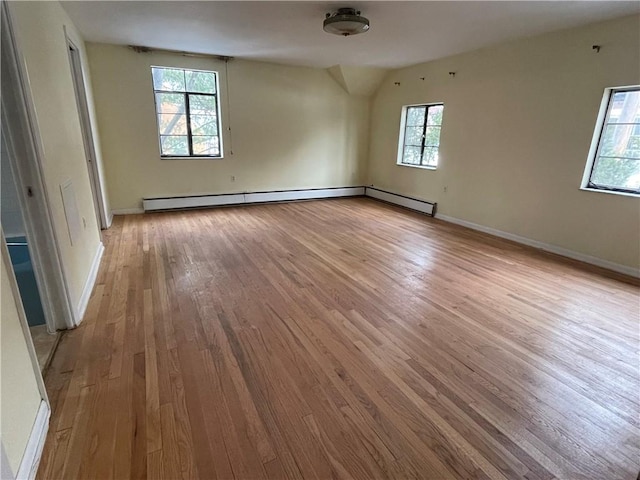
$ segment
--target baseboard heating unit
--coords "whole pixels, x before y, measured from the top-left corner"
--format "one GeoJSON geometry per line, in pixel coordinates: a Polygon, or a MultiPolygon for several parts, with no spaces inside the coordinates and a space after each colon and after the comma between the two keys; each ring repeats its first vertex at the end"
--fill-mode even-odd
{"type": "Polygon", "coordinates": [[[173,197],[148,198],[143,200],[144,211],[170,210],[219,206],[292,201],[331,198],[361,196],[365,195],[365,187],[339,187],[335,188],[323,188],[313,189],[241,193],[206,195],[173,197]]]}
{"type": "Polygon", "coordinates": [[[437,203],[417,199],[401,195],[371,187],[365,187],[365,195],[368,197],[374,198],[385,202],[401,206],[413,210],[424,213],[430,216],[434,217],[437,209],[437,203]]]}

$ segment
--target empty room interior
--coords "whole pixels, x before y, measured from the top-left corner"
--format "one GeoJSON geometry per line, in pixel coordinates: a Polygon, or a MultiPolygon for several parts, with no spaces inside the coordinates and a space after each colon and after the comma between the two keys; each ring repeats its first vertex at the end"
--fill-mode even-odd
{"type": "Polygon", "coordinates": [[[6,1],[1,1],[1,245],[0,468],[1,479],[319,479],[581,479],[640,479],[640,3],[636,1],[353,1],[6,1]]]}

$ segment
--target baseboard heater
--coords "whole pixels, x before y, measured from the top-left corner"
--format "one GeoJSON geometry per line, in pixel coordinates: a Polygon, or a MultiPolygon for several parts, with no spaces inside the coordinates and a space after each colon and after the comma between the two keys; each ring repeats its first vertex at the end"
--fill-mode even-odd
{"type": "Polygon", "coordinates": [[[402,195],[397,194],[372,187],[365,187],[365,194],[366,196],[397,205],[413,210],[424,213],[430,216],[434,217],[437,209],[437,203],[425,201],[402,195]]]}
{"type": "Polygon", "coordinates": [[[365,195],[365,187],[338,187],[334,188],[324,188],[295,190],[239,193],[206,195],[173,197],[143,198],[143,205],[144,211],[170,210],[246,204],[280,202],[316,199],[361,196],[365,195]]]}

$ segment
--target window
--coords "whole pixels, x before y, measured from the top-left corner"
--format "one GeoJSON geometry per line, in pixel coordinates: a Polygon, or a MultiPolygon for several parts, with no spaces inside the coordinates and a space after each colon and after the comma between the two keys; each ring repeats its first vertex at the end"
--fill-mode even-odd
{"type": "Polygon", "coordinates": [[[600,119],[595,133],[587,169],[588,176],[586,183],[583,187],[601,190],[634,194],[640,194],[640,86],[622,88],[612,88],[606,90],[603,102],[604,115],[600,114],[600,119]]]}
{"type": "Polygon", "coordinates": [[[444,104],[433,104],[431,105],[416,105],[403,107],[398,158],[397,164],[431,168],[436,168],[438,163],[438,153],[444,104]]]}
{"type": "Polygon", "coordinates": [[[218,95],[218,84],[216,72],[157,67],[152,67],[152,72],[161,157],[222,157],[222,148],[220,134],[220,121],[218,95]]]}

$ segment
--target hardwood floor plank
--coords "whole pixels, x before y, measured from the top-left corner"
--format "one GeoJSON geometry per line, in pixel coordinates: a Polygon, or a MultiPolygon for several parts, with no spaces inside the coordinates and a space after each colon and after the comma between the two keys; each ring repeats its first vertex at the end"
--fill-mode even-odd
{"type": "Polygon", "coordinates": [[[112,228],[104,232],[105,253],[82,326],[64,334],[45,379],[52,406],[51,424],[37,478],[42,479],[164,478],[171,479],[473,479],[632,479],[640,472],[640,281],[367,199],[356,198],[115,217],[112,228]]]}
{"type": "Polygon", "coordinates": [[[195,463],[201,478],[233,478],[233,472],[229,460],[224,440],[224,432],[219,421],[217,411],[213,406],[221,400],[210,396],[211,390],[209,386],[203,383],[206,377],[201,362],[200,352],[195,346],[193,341],[178,345],[178,349],[181,377],[184,383],[184,398],[193,440],[192,444],[195,463]],[[207,408],[207,401],[212,402],[211,408],[207,408]]]}
{"type": "Polygon", "coordinates": [[[171,403],[165,403],[160,408],[163,452],[162,459],[162,469],[166,474],[166,478],[173,479],[184,478],[181,466],[180,455],[180,451],[178,447],[177,432],[173,410],[171,403]]]}
{"type": "Polygon", "coordinates": [[[71,428],[56,432],[45,446],[41,459],[39,469],[39,474],[41,478],[62,478],[63,472],[64,462],[66,458],[66,450],[68,446],[71,428]]]}
{"type": "Polygon", "coordinates": [[[133,367],[131,406],[130,412],[133,418],[131,434],[133,444],[130,458],[131,458],[130,474],[133,479],[147,478],[147,434],[146,426],[147,412],[146,403],[145,356],[144,352],[134,354],[133,367]]]}
{"type": "Polygon", "coordinates": [[[193,454],[193,450],[194,436],[192,432],[188,411],[185,399],[185,390],[182,378],[177,349],[173,349],[168,352],[169,366],[169,373],[172,394],[171,403],[173,409],[179,462],[180,471],[183,478],[199,478],[198,472],[193,454]]]}
{"type": "Polygon", "coordinates": [[[162,449],[162,442],[160,412],[160,399],[158,373],[158,366],[155,335],[155,320],[154,316],[151,290],[145,289],[144,294],[144,305],[145,351],[145,380],[146,384],[145,389],[146,397],[145,401],[146,409],[147,454],[157,451],[162,449]]]}
{"type": "Polygon", "coordinates": [[[97,400],[97,385],[91,385],[81,388],[80,397],[77,407],[76,415],[77,419],[74,423],[74,427],[71,429],[69,441],[64,457],[63,473],[62,478],[81,478],[79,474],[90,436],[88,426],[93,408],[97,400]]]}

